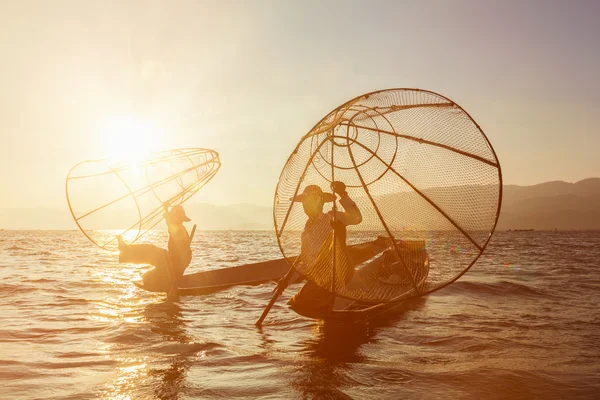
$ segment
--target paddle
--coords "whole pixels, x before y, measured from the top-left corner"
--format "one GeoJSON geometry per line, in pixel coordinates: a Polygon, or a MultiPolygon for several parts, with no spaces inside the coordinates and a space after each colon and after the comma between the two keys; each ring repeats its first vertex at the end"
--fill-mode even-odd
{"type": "Polygon", "coordinates": [[[190,234],[190,243],[191,243],[195,233],[197,226],[195,223],[190,234]]]}
{"type": "Polygon", "coordinates": [[[259,327],[263,324],[262,323],[268,314],[275,302],[285,289],[287,286],[289,280],[295,271],[295,267],[297,263],[301,257],[297,256],[295,261],[293,265],[284,277],[279,281],[276,289],[270,301],[264,310],[260,318],[256,321],[255,325],[259,327]]]}

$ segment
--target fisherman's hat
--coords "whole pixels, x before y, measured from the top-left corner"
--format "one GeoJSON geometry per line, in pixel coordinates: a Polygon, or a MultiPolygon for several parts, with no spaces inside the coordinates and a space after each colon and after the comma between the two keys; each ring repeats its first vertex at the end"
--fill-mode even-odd
{"type": "Polygon", "coordinates": [[[175,219],[187,222],[191,221],[191,219],[187,217],[183,208],[181,205],[174,205],[170,211],[170,213],[175,219]]]}
{"type": "Polygon", "coordinates": [[[335,200],[335,196],[331,193],[323,192],[319,186],[315,185],[309,185],[305,187],[305,188],[302,194],[299,194],[292,198],[291,200],[295,202],[302,202],[305,197],[312,196],[320,195],[324,202],[332,202],[335,200]]]}

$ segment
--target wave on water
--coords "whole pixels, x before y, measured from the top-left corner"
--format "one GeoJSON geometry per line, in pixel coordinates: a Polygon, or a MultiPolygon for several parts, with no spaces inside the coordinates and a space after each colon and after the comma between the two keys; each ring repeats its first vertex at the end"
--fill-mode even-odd
{"type": "Polygon", "coordinates": [[[212,342],[202,343],[179,343],[174,341],[172,342],[168,342],[163,344],[155,345],[153,349],[156,353],[167,354],[189,354],[200,353],[204,351],[222,349],[226,348],[221,344],[212,342]]]}
{"type": "Polygon", "coordinates": [[[386,383],[397,383],[402,384],[410,382],[414,380],[415,376],[407,371],[395,370],[390,370],[388,371],[384,371],[373,376],[373,379],[379,382],[386,383]]]}
{"type": "Polygon", "coordinates": [[[56,280],[52,279],[42,278],[38,278],[40,279],[33,279],[28,281],[28,282],[35,283],[52,283],[57,282],[56,280]]]}
{"type": "Polygon", "coordinates": [[[54,256],[54,254],[48,251],[40,251],[36,252],[29,253],[26,255],[35,256],[54,256]]]}
{"type": "MultiPolygon", "coordinates": [[[[82,298],[71,298],[59,295],[53,296],[57,301],[48,304],[48,306],[55,307],[60,307],[78,305],[83,305],[95,303],[94,301],[82,298]]],[[[64,293],[69,291],[64,289],[60,289],[53,292],[64,293]]]]}
{"type": "MultiPolygon", "coordinates": [[[[600,304],[597,295],[600,288],[600,272],[597,267],[600,252],[600,233],[559,233],[551,244],[546,234],[530,233],[524,241],[515,235],[495,235],[487,251],[468,274],[434,294],[402,303],[390,313],[359,324],[320,322],[299,316],[286,306],[286,300],[301,288],[303,284],[291,284],[272,309],[261,330],[253,325],[271,298],[274,283],[237,287],[206,296],[181,296],[177,302],[165,302],[165,296],[140,290],[132,284],[147,267],[119,264],[116,255],[94,248],[79,231],[71,232],[0,232],[0,312],[3,324],[0,328],[0,399],[69,398],[357,398],[595,398],[600,389],[598,378],[600,304]],[[521,245],[541,243],[538,247],[521,245]],[[583,242],[588,247],[577,250],[583,242]]],[[[244,263],[282,258],[273,233],[198,232],[194,241],[194,269],[235,266],[244,263]]],[[[164,248],[166,235],[155,241],[164,248]]]]}
{"type": "Polygon", "coordinates": [[[0,297],[9,297],[16,294],[20,294],[37,291],[40,288],[22,285],[17,285],[0,283],[0,297]]]}
{"type": "Polygon", "coordinates": [[[21,247],[20,247],[16,245],[12,245],[14,246],[7,247],[6,250],[19,251],[23,251],[28,249],[21,247]]]}
{"type": "Polygon", "coordinates": [[[459,280],[443,289],[437,293],[446,295],[451,294],[465,294],[507,296],[551,297],[552,295],[540,289],[523,284],[504,280],[492,283],[488,283],[468,281],[461,281],[459,280]]]}
{"type": "Polygon", "coordinates": [[[219,258],[214,260],[214,262],[218,262],[222,263],[229,262],[238,262],[239,260],[239,258],[237,257],[231,257],[229,258],[219,258]]]}

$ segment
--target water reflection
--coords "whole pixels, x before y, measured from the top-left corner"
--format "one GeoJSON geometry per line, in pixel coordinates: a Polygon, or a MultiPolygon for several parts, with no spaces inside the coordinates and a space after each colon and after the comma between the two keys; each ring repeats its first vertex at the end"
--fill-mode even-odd
{"type": "MultiPolygon", "coordinates": [[[[183,309],[179,304],[171,302],[165,302],[154,304],[148,304],[144,311],[146,319],[151,325],[151,332],[162,335],[164,340],[185,345],[193,341],[193,337],[186,332],[185,327],[186,325],[183,316],[183,309]]],[[[161,369],[157,368],[150,371],[151,375],[159,378],[160,380],[154,388],[155,396],[162,400],[171,400],[180,399],[183,391],[185,390],[185,382],[187,373],[192,363],[191,358],[195,355],[194,351],[187,351],[177,347],[172,351],[176,354],[171,355],[170,365],[165,369],[161,369]]]]}
{"type": "Polygon", "coordinates": [[[361,351],[361,345],[377,342],[377,333],[387,327],[402,323],[408,312],[421,310],[426,305],[427,297],[409,300],[388,315],[360,323],[326,322],[319,322],[314,327],[314,335],[304,342],[302,352],[306,357],[296,372],[297,379],[293,382],[293,386],[302,394],[303,398],[316,399],[348,399],[352,398],[340,390],[347,386],[353,385],[357,382],[348,375],[354,364],[366,364],[369,360],[361,351]]]}

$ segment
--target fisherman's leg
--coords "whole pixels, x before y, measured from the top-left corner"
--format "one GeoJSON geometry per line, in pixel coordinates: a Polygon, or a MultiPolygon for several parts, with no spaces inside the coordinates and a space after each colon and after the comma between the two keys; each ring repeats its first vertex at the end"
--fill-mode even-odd
{"type": "Polygon", "coordinates": [[[187,266],[182,265],[179,261],[168,252],[167,251],[168,258],[168,262],[166,268],[168,275],[168,279],[169,287],[167,295],[167,300],[171,301],[176,299],[178,295],[179,282],[184,273],[187,266]]]}
{"type": "Polygon", "coordinates": [[[313,282],[309,280],[300,290],[300,291],[289,300],[288,303],[294,309],[310,309],[314,311],[325,312],[332,309],[335,296],[330,292],[322,288],[313,282]]]}
{"type": "Polygon", "coordinates": [[[187,265],[183,264],[180,258],[175,257],[172,253],[168,252],[169,261],[168,266],[169,270],[169,274],[172,286],[176,288],[180,279],[182,278],[187,267],[187,265]]]}
{"type": "Polygon", "coordinates": [[[149,264],[158,267],[163,267],[165,264],[165,257],[167,257],[167,250],[163,249],[151,244],[134,244],[132,245],[127,245],[122,248],[119,255],[119,262],[141,264],[149,264]]]}
{"type": "Polygon", "coordinates": [[[163,249],[158,249],[162,252],[157,252],[156,258],[153,262],[154,268],[142,275],[142,279],[146,288],[151,291],[168,292],[171,286],[171,278],[169,268],[168,252],[163,249]]]}

